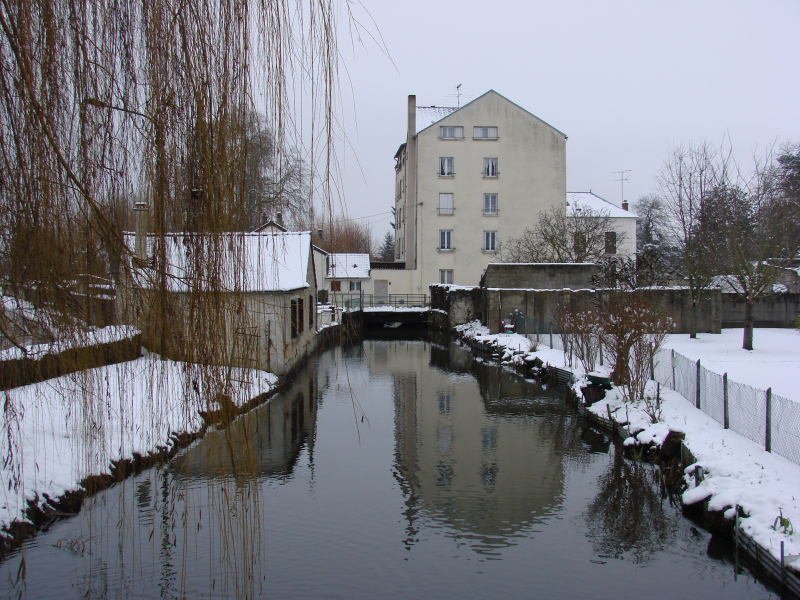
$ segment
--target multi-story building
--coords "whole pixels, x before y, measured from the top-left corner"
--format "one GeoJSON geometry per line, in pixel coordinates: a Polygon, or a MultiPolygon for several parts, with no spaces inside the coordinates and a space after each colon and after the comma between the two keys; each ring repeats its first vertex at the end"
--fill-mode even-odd
{"type": "Polygon", "coordinates": [[[566,209],[566,135],[491,89],[462,107],[417,107],[415,95],[408,96],[408,137],[395,154],[396,166],[395,206],[396,210],[395,260],[405,265],[405,272],[373,273],[373,277],[385,276],[393,286],[392,293],[426,293],[430,283],[477,285],[487,264],[496,260],[503,239],[520,236],[526,227],[531,227],[538,214],[555,206],[566,209]]]}

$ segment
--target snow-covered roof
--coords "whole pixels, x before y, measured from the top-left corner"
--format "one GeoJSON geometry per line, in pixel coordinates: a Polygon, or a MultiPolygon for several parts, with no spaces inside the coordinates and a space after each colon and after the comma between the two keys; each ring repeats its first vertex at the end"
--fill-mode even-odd
{"type": "Polygon", "coordinates": [[[416,111],[416,127],[417,133],[428,127],[452,113],[459,109],[455,107],[439,107],[433,106],[427,107],[421,106],[417,106],[416,111]]]}
{"type": "Polygon", "coordinates": [[[612,218],[635,218],[638,216],[629,211],[625,210],[598,196],[590,192],[567,192],[567,201],[568,215],[574,216],[576,210],[587,208],[596,213],[603,213],[612,218]]]}
{"type": "MultiPolygon", "coordinates": [[[[177,233],[165,235],[167,284],[170,291],[177,292],[217,289],[225,291],[260,292],[274,292],[289,291],[308,287],[307,277],[311,246],[311,232],[250,233],[232,232],[215,234],[193,234],[177,233]],[[219,265],[218,269],[211,269],[208,257],[215,257],[214,263],[219,265]]],[[[135,275],[137,283],[143,287],[152,288],[158,280],[158,273],[153,268],[136,268],[135,275]]],[[[135,248],[135,235],[125,234],[125,241],[129,248],[135,248]]],[[[153,239],[150,235],[148,247],[152,249],[153,239]]]]}
{"type": "Polygon", "coordinates": [[[370,259],[369,254],[359,254],[335,253],[328,256],[328,266],[327,279],[368,279],[370,276],[370,259]]]}

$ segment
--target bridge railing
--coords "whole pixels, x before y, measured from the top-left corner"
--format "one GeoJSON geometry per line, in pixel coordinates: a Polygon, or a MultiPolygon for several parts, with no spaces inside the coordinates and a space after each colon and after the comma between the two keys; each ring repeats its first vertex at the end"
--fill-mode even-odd
{"type": "Polygon", "coordinates": [[[406,308],[425,308],[430,306],[430,297],[424,294],[394,294],[382,295],[354,292],[336,292],[330,291],[327,295],[328,302],[335,306],[350,310],[358,310],[364,308],[389,306],[387,307],[406,308]]]}

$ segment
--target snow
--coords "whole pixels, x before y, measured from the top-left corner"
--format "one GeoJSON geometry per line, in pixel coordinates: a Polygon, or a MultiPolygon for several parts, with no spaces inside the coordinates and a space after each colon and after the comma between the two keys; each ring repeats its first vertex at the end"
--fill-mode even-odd
{"type": "Polygon", "coordinates": [[[329,255],[327,279],[369,279],[370,275],[370,259],[369,254],[334,253],[329,255]]]}
{"type": "Polygon", "coordinates": [[[459,109],[454,107],[439,107],[433,106],[427,107],[421,106],[417,106],[416,111],[416,123],[417,133],[418,133],[459,109]]]}
{"type": "MultiPolygon", "coordinates": [[[[660,417],[654,424],[645,401],[625,403],[617,387],[608,392],[605,399],[592,405],[588,410],[606,419],[610,413],[614,420],[624,425],[631,436],[624,441],[627,446],[662,444],[670,430],[685,433],[684,444],[698,462],[686,468],[684,479],[687,487],[681,498],[686,505],[708,500],[710,510],[723,511],[727,519],[735,516],[735,506],[740,506],[746,516],[739,521],[742,529],[776,558],[780,558],[780,543],[784,542],[787,556],[800,555],[800,467],[721,425],[678,393],[661,386],[660,417]],[[797,532],[791,533],[774,524],[779,514],[788,519],[797,532]],[[702,466],[702,478],[694,478],[702,466]]],[[[719,373],[728,372],[730,379],[761,388],[772,387],[775,392],[800,403],[800,333],[792,329],[756,329],[754,336],[755,351],[741,350],[742,329],[726,329],[720,334],[702,334],[694,341],[686,335],[670,335],[665,345],[719,373]]],[[[587,383],[580,366],[567,367],[564,353],[542,344],[533,352],[534,344],[524,336],[516,334],[491,334],[478,321],[457,327],[464,335],[479,341],[497,343],[502,351],[502,362],[509,365],[530,362],[537,356],[547,365],[571,370],[578,379],[573,388],[580,395],[580,387],[587,383]]],[[[650,381],[645,391],[645,397],[656,398],[656,384],[650,381]]]]}
{"type": "MultiPolygon", "coordinates": [[[[244,233],[233,232],[215,235],[171,233],[165,236],[166,245],[167,285],[172,292],[186,292],[190,289],[221,289],[230,291],[257,292],[271,292],[290,291],[308,287],[307,276],[311,245],[311,232],[244,233]],[[213,273],[200,255],[217,256],[220,265],[219,273],[213,273]],[[206,281],[208,274],[219,275],[219,281],[206,281]]],[[[138,284],[146,288],[155,287],[159,274],[154,268],[138,268],[136,272],[138,284]]],[[[135,235],[127,234],[124,239],[131,251],[135,246],[135,235]]]]}
{"type": "Polygon", "coordinates": [[[65,339],[50,343],[25,346],[25,352],[15,347],[0,351],[0,361],[15,360],[26,358],[38,359],[47,354],[57,354],[71,348],[85,347],[111,343],[131,338],[140,333],[137,328],[127,326],[110,326],[79,333],[71,339],[65,339]]]}
{"type": "Polygon", "coordinates": [[[424,307],[418,307],[410,306],[406,307],[384,306],[377,306],[373,307],[364,307],[362,311],[366,313],[387,312],[427,312],[431,309],[424,307]]]}
{"type": "Polygon", "coordinates": [[[625,210],[590,192],[569,192],[567,196],[568,215],[574,216],[576,212],[584,208],[588,208],[596,215],[603,214],[613,218],[635,218],[638,216],[629,211],[625,210]]]}
{"type": "Polygon", "coordinates": [[[698,334],[698,339],[691,339],[687,334],[679,335],[675,334],[668,336],[663,348],[673,349],[694,361],[700,359],[702,366],[711,371],[721,374],[728,373],[729,379],[765,390],[771,386],[774,393],[793,400],[800,403],[800,332],[794,329],[760,328],[754,330],[753,344],[754,351],[742,350],[742,329],[736,329],[723,329],[721,334],[698,334]]]}
{"type": "MultiPolygon", "coordinates": [[[[209,378],[202,375],[204,367],[162,359],[151,354],[134,361],[88,370],[4,392],[5,410],[1,416],[4,435],[0,437],[0,479],[3,483],[0,493],[0,526],[6,526],[16,519],[23,520],[27,502],[45,494],[54,499],[70,490],[76,490],[85,477],[109,472],[111,461],[132,457],[134,453],[144,455],[161,447],[170,447],[172,432],[197,432],[203,425],[199,410],[210,410],[204,400],[209,378]]],[[[225,391],[238,406],[273,388],[278,378],[274,374],[250,369],[232,369],[230,379],[245,382],[225,391]]],[[[224,385],[227,369],[220,367],[210,371],[214,381],[224,385]]],[[[216,411],[216,403],[209,408],[216,411]]]]}

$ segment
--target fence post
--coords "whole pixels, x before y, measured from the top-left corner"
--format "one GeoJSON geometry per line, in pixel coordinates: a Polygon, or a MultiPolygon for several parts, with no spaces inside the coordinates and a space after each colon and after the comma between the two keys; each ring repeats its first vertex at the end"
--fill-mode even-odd
{"type": "Polygon", "coordinates": [[[697,368],[696,373],[696,408],[701,409],[701,362],[699,358],[696,364],[697,368]]]}
{"type": "Polygon", "coordinates": [[[655,380],[654,367],[654,362],[655,348],[653,348],[653,350],[650,355],[650,378],[651,380],[655,380]]]}
{"type": "Polygon", "coordinates": [[[549,325],[549,335],[550,347],[553,348],[553,337],[552,326],[552,322],[550,322],[549,325]]]}
{"type": "Polygon", "coordinates": [[[728,374],[724,372],[723,377],[723,398],[724,420],[724,428],[727,429],[729,428],[729,405],[728,382],[728,374]]]}
{"type": "Polygon", "coordinates": [[[765,449],[766,451],[771,452],[771,408],[772,391],[771,393],[771,387],[766,390],[766,406],[765,449]]]}
{"type": "Polygon", "coordinates": [[[672,388],[673,390],[677,390],[676,386],[675,375],[675,352],[673,348],[671,351],[671,357],[672,379],[672,388]]]}
{"type": "Polygon", "coordinates": [[[602,340],[599,345],[599,365],[602,366],[603,366],[603,347],[602,340]]]}

